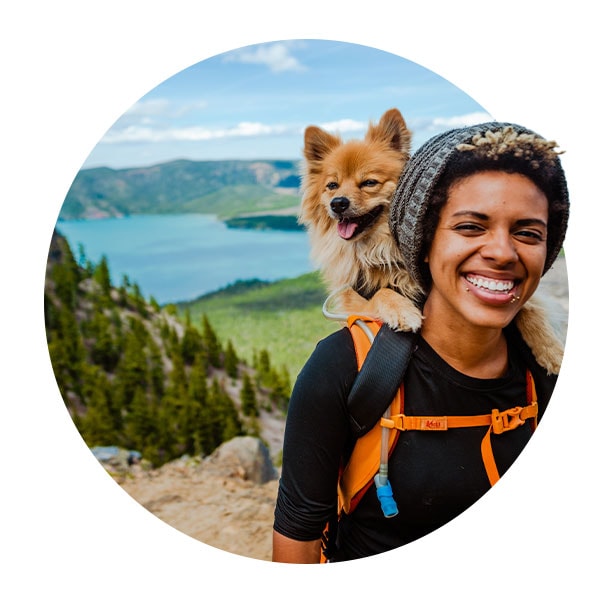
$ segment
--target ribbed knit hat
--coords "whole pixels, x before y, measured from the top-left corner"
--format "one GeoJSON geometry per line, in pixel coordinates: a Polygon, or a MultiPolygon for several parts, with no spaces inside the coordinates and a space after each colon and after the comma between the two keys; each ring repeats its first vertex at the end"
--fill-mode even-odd
{"type": "Polygon", "coordinates": [[[438,182],[446,170],[449,163],[460,153],[470,150],[482,157],[482,164],[491,165],[497,158],[509,156],[511,161],[511,171],[518,172],[521,164],[525,175],[538,168],[549,167],[545,192],[551,205],[558,203],[559,208],[554,215],[554,223],[549,223],[546,260],[544,273],[550,268],[560,251],[566,233],[569,209],[568,192],[564,173],[553,142],[549,142],[534,132],[516,124],[495,122],[489,122],[473,126],[449,130],[433,137],[414,153],[406,165],[391,203],[390,216],[390,226],[402,253],[406,266],[413,278],[421,284],[425,284],[427,269],[422,259],[424,235],[423,227],[425,215],[438,182]]]}

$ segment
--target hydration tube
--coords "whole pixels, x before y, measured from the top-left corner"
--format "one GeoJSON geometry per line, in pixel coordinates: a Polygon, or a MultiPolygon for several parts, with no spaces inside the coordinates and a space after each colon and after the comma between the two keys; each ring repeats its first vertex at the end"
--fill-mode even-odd
{"type": "MultiPolygon", "coordinates": [[[[385,427],[381,427],[381,440],[380,463],[379,470],[374,479],[378,498],[380,502],[383,514],[387,518],[395,517],[398,513],[398,509],[395,501],[393,497],[393,492],[388,477],[388,458],[389,430],[385,427]]],[[[350,315],[330,311],[328,306],[332,298],[342,290],[337,290],[328,296],[323,304],[322,311],[325,317],[331,320],[346,322],[350,315]]],[[[373,333],[363,320],[357,319],[354,323],[361,328],[369,340],[372,345],[374,338],[373,333]]],[[[390,418],[390,408],[389,405],[383,416],[385,418],[390,418]]]]}

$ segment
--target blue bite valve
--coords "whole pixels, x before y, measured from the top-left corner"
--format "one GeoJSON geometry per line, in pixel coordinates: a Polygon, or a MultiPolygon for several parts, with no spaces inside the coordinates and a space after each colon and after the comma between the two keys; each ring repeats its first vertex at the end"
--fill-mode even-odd
{"type": "Polygon", "coordinates": [[[384,484],[381,481],[379,475],[375,475],[375,481],[376,489],[383,513],[386,518],[390,518],[396,516],[398,513],[397,505],[393,497],[393,492],[389,481],[387,479],[384,484]]]}

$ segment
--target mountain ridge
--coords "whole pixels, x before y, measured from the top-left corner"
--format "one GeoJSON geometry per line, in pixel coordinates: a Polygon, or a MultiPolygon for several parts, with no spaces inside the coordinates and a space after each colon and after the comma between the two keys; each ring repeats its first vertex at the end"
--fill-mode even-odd
{"type": "Polygon", "coordinates": [[[78,172],[67,193],[59,214],[59,220],[108,218],[139,214],[189,213],[194,212],[215,214],[223,218],[247,214],[285,210],[298,206],[300,202],[300,162],[289,160],[228,160],[198,161],[179,159],[144,167],[135,167],[120,169],[101,167],[83,169],[78,172]]]}

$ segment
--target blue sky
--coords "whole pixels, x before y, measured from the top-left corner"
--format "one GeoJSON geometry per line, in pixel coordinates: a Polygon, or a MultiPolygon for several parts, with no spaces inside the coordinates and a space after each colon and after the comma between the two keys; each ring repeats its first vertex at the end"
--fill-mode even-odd
{"type": "Polygon", "coordinates": [[[316,124],[341,134],[344,138],[363,137],[368,121],[376,121],[390,107],[400,108],[413,134],[413,150],[432,135],[446,128],[485,120],[491,118],[479,104],[451,83],[427,69],[396,55],[356,44],[318,40],[293,40],[254,45],[216,56],[193,65],[172,76],[146,94],[119,118],[99,141],[84,163],[83,168],[102,166],[121,168],[154,164],[180,158],[199,160],[228,159],[300,159],[303,131],[308,124],[316,124]]]}

